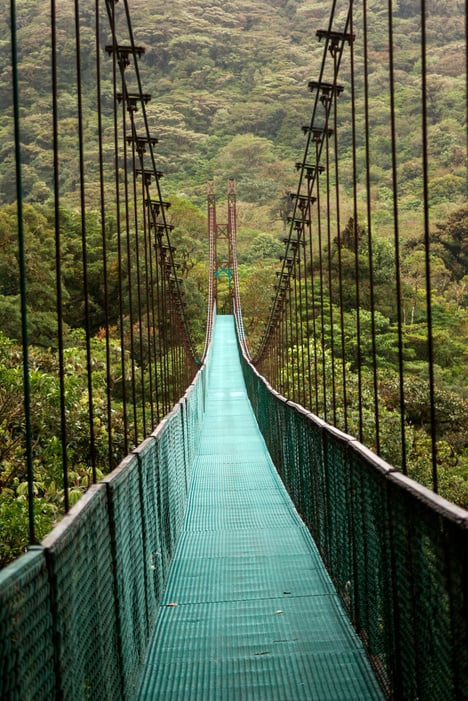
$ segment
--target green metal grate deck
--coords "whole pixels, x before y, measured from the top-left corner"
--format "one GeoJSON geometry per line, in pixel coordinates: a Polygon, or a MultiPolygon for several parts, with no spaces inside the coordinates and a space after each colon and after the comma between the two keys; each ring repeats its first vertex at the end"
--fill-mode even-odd
{"type": "Polygon", "coordinates": [[[247,398],[237,348],[233,317],[218,315],[213,342],[207,409],[194,468],[185,521],[169,576],[140,689],[139,701],[151,699],[190,701],[319,701],[383,699],[382,694],[360,643],[345,614],[310,535],[300,519],[273,466],[247,398]]]}

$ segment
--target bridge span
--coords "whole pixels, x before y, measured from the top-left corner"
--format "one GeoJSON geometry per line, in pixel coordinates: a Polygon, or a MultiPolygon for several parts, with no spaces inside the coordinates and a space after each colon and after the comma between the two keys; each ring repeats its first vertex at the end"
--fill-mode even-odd
{"type": "Polygon", "coordinates": [[[155,630],[149,650],[138,700],[161,699],[200,701],[237,699],[257,701],[363,700],[384,698],[361,643],[351,625],[310,534],[300,518],[273,465],[251,407],[242,374],[233,316],[216,316],[206,408],[195,459],[185,519],[161,604],[155,630]]]}

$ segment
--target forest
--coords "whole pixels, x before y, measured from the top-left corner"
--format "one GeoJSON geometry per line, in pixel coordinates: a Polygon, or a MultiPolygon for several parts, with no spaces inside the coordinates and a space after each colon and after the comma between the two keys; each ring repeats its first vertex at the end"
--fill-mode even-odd
{"type": "MultiPolygon", "coordinates": [[[[300,127],[310,119],[311,97],[306,84],[317,75],[323,50],[314,32],[326,24],[330,8],[326,0],[243,0],[235,2],[196,0],[192,3],[132,0],[131,9],[136,41],[146,49],[141,63],[145,84],[153,97],[147,108],[151,124],[158,136],[158,164],[164,173],[164,196],[171,201],[169,215],[180,273],[186,288],[191,329],[200,350],[204,344],[208,266],[206,181],[217,182],[219,219],[223,218],[226,180],[234,176],[237,182],[238,262],[244,322],[252,349],[258,344],[260,323],[267,315],[287,224],[287,201],[297,182],[296,162],[303,156],[304,134],[300,127]]],[[[438,441],[441,464],[440,494],[468,508],[468,217],[466,169],[466,86],[459,66],[464,49],[463,3],[450,0],[428,0],[429,182],[438,441]]],[[[62,512],[63,491],[60,485],[60,439],[53,428],[59,423],[54,266],[54,223],[51,143],[50,48],[46,40],[48,7],[26,0],[19,5],[20,87],[30,343],[38,533],[42,537],[62,512]]],[[[399,211],[402,235],[402,295],[407,376],[407,421],[410,432],[409,475],[430,485],[428,408],[419,378],[428,357],[424,336],[424,257],[422,239],[421,142],[417,123],[420,75],[418,0],[399,0],[393,3],[398,82],[395,97],[398,140],[399,211]]],[[[21,426],[21,330],[15,202],[10,50],[7,38],[0,41],[0,564],[5,564],[25,546],[27,489],[21,426]]],[[[81,429],[86,411],[84,321],[81,294],[81,252],[76,147],[76,97],[72,89],[76,68],[67,30],[72,19],[69,2],[59,0],[61,167],[61,226],[66,242],[62,254],[71,463],[72,504],[91,481],[86,435],[81,429]]],[[[389,291],[393,276],[391,155],[388,136],[388,53],[379,40],[388,17],[379,0],[367,2],[372,23],[369,80],[377,96],[370,104],[374,254],[377,272],[375,292],[378,360],[382,371],[379,383],[385,449],[382,456],[393,463],[399,447],[392,443],[393,428],[398,419],[396,321],[389,291]]],[[[96,197],[98,177],[95,71],[103,71],[103,137],[112,143],[112,85],[105,72],[106,55],[102,49],[101,66],[84,60],[85,101],[89,116],[85,125],[85,150],[89,275],[91,296],[98,463],[99,476],[123,457],[123,441],[115,427],[114,454],[109,461],[106,424],[98,419],[106,402],[104,290],[100,252],[100,218],[96,197]]],[[[353,242],[346,237],[346,223],[352,215],[352,191],[356,188],[363,234],[359,241],[362,321],[370,323],[364,201],[364,168],[359,168],[355,183],[348,131],[352,99],[344,91],[341,116],[341,190],[351,203],[342,213],[342,257],[345,277],[345,344],[347,358],[356,358],[353,242]]],[[[117,407],[120,402],[118,309],[110,307],[109,325],[113,361],[112,388],[117,407]]],[[[108,221],[109,288],[117,290],[117,240],[113,223],[108,221]]],[[[370,384],[370,345],[363,344],[359,354],[365,390],[370,384]]],[[[83,17],[82,56],[92,56],[94,38],[83,17]]],[[[7,0],[0,0],[0,37],[7,37],[7,0]]],[[[358,142],[357,164],[365,163],[364,142],[358,142]]],[[[351,382],[350,413],[357,411],[351,382]]],[[[108,40],[105,26],[101,26],[102,48],[108,40]]],[[[357,377],[357,366],[350,360],[350,377],[357,377]]],[[[341,78],[349,81],[349,69],[344,65],[341,78]]],[[[110,170],[112,145],[105,151],[110,170]]],[[[290,386],[305,380],[291,375],[290,386]]],[[[337,265],[337,248],[329,254],[337,265]]],[[[357,84],[357,102],[364,100],[357,84]]]]}

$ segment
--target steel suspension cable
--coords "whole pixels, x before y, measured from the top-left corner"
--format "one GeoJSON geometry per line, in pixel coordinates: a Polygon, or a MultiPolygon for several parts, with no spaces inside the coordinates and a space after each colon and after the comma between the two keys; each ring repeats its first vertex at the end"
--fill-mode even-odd
{"type": "MultiPolygon", "coordinates": [[[[333,131],[328,127],[331,108],[336,118],[336,98],[342,89],[337,83],[337,76],[345,43],[350,43],[354,38],[348,32],[352,10],[348,7],[344,32],[336,32],[332,30],[334,20],[335,6],[334,2],[327,30],[316,32],[319,39],[326,39],[319,79],[308,84],[315,95],[310,126],[302,128],[307,137],[307,141],[303,163],[297,165],[300,172],[299,183],[292,214],[289,218],[290,228],[281,270],[278,274],[280,281],[287,279],[295,282],[287,295],[286,306],[283,308],[280,286],[276,285],[276,291],[265,332],[254,360],[258,364],[267,354],[268,344],[272,338],[276,317],[286,315],[290,320],[285,326],[288,331],[289,357],[294,375],[296,365],[298,376],[302,375],[302,381],[292,383],[301,387],[300,398],[305,403],[304,380],[306,369],[306,362],[303,354],[308,353],[307,367],[310,367],[310,346],[304,347],[304,332],[302,324],[295,323],[296,337],[292,337],[289,310],[290,304],[299,303],[302,315],[302,286],[307,284],[307,265],[302,266],[302,251],[297,248],[306,242],[306,229],[311,225],[305,216],[302,204],[304,197],[301,193],[303,179],[307,177],[307,161],[309,145],[314,144],[317,167],[324,147],[328,166],[326,178],[330,186],[330,177],[329,137],[333,131]],[[325,108],[325,124],[322,128],[324,138],[317,138],[316,114],[319,103],[325,108]],[[328,51],[332,54],[334,63],[333,80],[331,84],[323,82],[328,51]],[[299,291],[297,277],[301,286],[299,291]],[[288,266],[288,261],[292,261],[292,265],[288,266]]],[[[328,295],[327,307],[330,318],[330,335],[333,357],[335,350],[333,307],[334,297],[331,254],[332,248],[330,222],[330,189],[328,186],[326,196],[327,209],[328,295]]],[[[322,339],[324,412],[327,413],[327,378],[325,319],[322,321],[322,339]]],[[[336,424],[337,414],[337,393],[334,361],[330,365],[331,375],[332,409],[336,424]]],[[[344,332],[342,332],[342,361],[344,394],[346,398],[346,363],[343,349],[344,339],[344,332]]],[[[343,304],[340,308],[342,330],[343,328],[343,304]]],[[[309,390],[307,400],[310,406],[312,398],[309,390]]],[[[337,185],[337,199],[339,196],[339,179],[337,185]]],[[[342,284],[340,284],[340,301],[342,298],[342,284]]],[[[335,166],[335,179],[339,169],[335,166]]],[[[347,416],[345,410],[345,427],[347,424],[347,416]]],[[[319,229],[321,213],[318,213],[319,229]]],[[[323,287],[323,264],[321,282],[323,287]]],[[[317,171],[312,179],[317,180],[317,171]]],[[[318,230],[319,240],[322,232],[318,230]]],[[[306,188],[309,192],[309,181],[306,188]]],[[[337,208],[339,213],[339,198],[337,208]]]]}
{"type": "MultiPolygon", "coordinates": [[[[161,360],[163,376],[169,378],[169,362],[168,313],[169,307],[168,294],[166,286],[166,250],[161,242],[162,236],[162,232],[158,232],[158,242],[160,255],[159,258],[160,281],[159,304],[161,343],[161,360]]],[[[167,387],[164,387],[164,413],[168,412],[170,408],[170,404],[167,387]]]]}
{"type": "Polygon", "coordinates": [[[142,171],[142,191],[141,201],[145,202],[145,185],[143,171],[144,165],[141,150],[135,143],[136,137],[135,117],[134,112],[130,112],[132,137],[125,137],[131,140],[132,164],[132,192],[134,216],[133,215],[134,227],[134,245],[136,277],[136,296],[138,323],[138,346],[140,373],[141,406],[143,435],[147,436],[146,409],[145,372],[143,334],[143,326],[142,322],[143,318],[142,292],[140,248],[139,229],[138,206],[139,197],[137,191],[137,156],[136,151],[138,147],[138,158],[142,171]]]}
{"type": "Polygon", "coordinates": [[[149,276],[148,290],[149,302],[148,300],[149,315],[148,326],[149,330],[148,337],[148,353],[151,363],[152,373],[150,377],[151,381],[152,415],[152,422],[153,426],[157,424],[162,415],[160,401],[160,386],[158,381],[157,354],[157,307],[155,293],[157,294],[157,262],[155,259],[156,250],[152,238],[153,221],[151,215],[151,203],[147,201],[146,212],[146,230],[147,236],[149,276]]]}
{"type": "MultiPolygon", "coordinates": [[[[354,258],[355,296],[356,322],[356,358],[358,390],[358,420],[359,440],[363,442],[363,408],[362,375],[361,332],[361,300],[360,289],[361,281],[360,277],[359,248],[359,220],[357,198],[357,189],[356,184],[358,180],[357,157],[357,141],[356,108],[355,61],[354,42],[351,42],[350,49],[350,73],[351,95],[351,127],[352,149],[352,164],[353,182],[355,185],[353,188],[353,236],[354,258]]],[[[354,32],[353,6],[351,7],[350,26],[350,32],[352,36],[354,32]]]]}
{"type": "Polygon", "coordinates": [[[427,338],[428,350],[428,369],[431,439],[432,483],[434,492],[438,493],[437,442],[437,430],[435,402],[434,357],[432,311],[432,293],[430,252],[431,248],[430,235],[428,175],[428,150],[427,81],[426,29],[426,21],[427,11],[426,0],[421,0],[421,74],[422,80],[421,87],[422,109],[422,161],[424,216],[425,279],[426,287],[427,338]]]}
{"type": "Polygon", "coordinates": [[[160,292],[161,288],[160,275],[160,249],[157,240],[158,236],[157,231],[157,213],[159,210],[159,203],[153,203],[149,200],[148,204],[149,228],[150,234],[154,230],[154,240],[150,242],[150,247],[154,252],[154,257],[150,256],[152,275],[151,295],[152,295],[153,347],[155,362],[156,403],[158,420],[164,415],[164,399],[161,378],[161,360],[162,356],[161,333],[161,325],[162,321],[161,308],[161,296],[160,292]]]}
{"type": "MultiPolygon", "coordinates": [[[[151,241],[153,216],[145,203],[152,200],[145,181],[140,189],[135,180],[139,142],[132,140],[132,149],[126,147],[127,128],[136,136],[133,113],[129,113],[128,56],[135,59],[135,73],[142,93],[136,59],[139,55],[130,29],[132,48],[125,58],[119,50],[117,22],[129,13],[116,11],[117,0],[105,0],[112,41],[111,53],[112,102],[104,89],[105,69],[100,55],[103,32],[99,0],[92,3],[94,18],[79,0],[72,2],[73,21],[62,26],[57,0],[51,0],[49,8],[51,80],[51,203],[35,210],[45,220],[44,231],[54,225],[53,281],[56,322],[51,347],[57,348],[54,366],[54,409],[60,414],[53,437],[54,459],[60,460],[63,484],[49,495],[39,480],[44,466],[41,462],[35,475],[35,464],[42,447],[34,434],[40,425],[33,414],[31,390],[29,308],[31,292],[27,288],[29,230],[24,227],[28,212],[24,212],[19,92],[21,64],[17,36],[19,21],[15,0],[10,0],[11,56],[16,179],[16,195],[23,365],[24,427],[29,542],[34,544],[38,532],[61,498],[66,511],[89,483],[97,481],[100,471],[113,468],[117,460],[148,431],[150,410],[152,427],[175,402],[195,373],[192,341],[187,339],[186,313],[164,206],[159,213],[156,254],[151,241]],[[81,389],[78,378],[70,378],[74,327],[84,329],[85,387],[81,389]],[[72,65],[61,65],[61,48],[65,40],[74,55],[72,65]],[[39,523],[34,505],[38,490],[49,511],[41,510],[39,523]],[[113,323],[120,333],[120,347],[113,352],[113,323]],[[111,134],[114,150],[112,158],[106,149],[107,132],[111,134]],[[68,202],[76,203],[76,214],[65,210],[65,193],[68,202]],[[78,442],[83,445],[82,460],[75,457],[78,442]],[[71,122],[76,125],[75,134],[65,133],[71,122]],[[99,316],[93,317],[95,301],[100,307],[99,316]],[[67,105],[68,94],[75,95],[72,106],[67,105]],[[62,75],[62,67],[67,71],[67,86],[62,75]],[[90,153],[95,155],[94,162],[87,162],[90,153]],[[115,360],[121,365],[115,373],[115,360]],[[79,252],[74,248],[79,238],[79,252]],[[159,329],[163,338],[156,338],[159,329]]],[[[160,200],[159,176],[155,167],[152,141],[148,143],[160,200]]],[[[33,353],[39,376],[42,371],[42,350],[33,353]]],[[[81,348],[74,364],[78,372],[81,348]]],[[[142,179],[146,180],[146,172],[141,161],[142,179]]],[[[148,122],[143,105],[145,130],[148,122]]],[[[49,269],[44,267],[44,280],[49,269]]]]}
{"type": "Polygon", "coordinates": [[[299,305],[298,294],[298,284],[297,263],[295,269],[291,276],[292,280],[292,291],[288,298],[289,300],[291,316],[290,327],[291,336],[289,342],[291,357],[293,377],[292,388],[292,397],[294,401],[300,402],[300,393],[299,389],[300,377],[300,360],[299,349],[298,326],[298,309],[299,305]]]}
{"type": "MultiPolygon", "coordinates": [[[[253,359],[256,363],[260,362],[266,351],[274,325],[275,313],[281,309],[281,299],[277,290],[270,310],[265,333],[261,341],[253,359]]],[[[315,93],[310,126],[303,127],[303,130],[306,135],[306,141],[304,163],[307,163],[307,154],[312,138],[316,114],[319,103],[319,93],[318,89],[315,93]]],[[[291,223],[289,236],[286,241],[285,260],[287,260],[290,254],[290,243],[292,239],[296,217],[297,199],[290,220],[291,223]]],[[[318,84],[322,83],[326,63],[328,43],[328,39],[326,39],[319,75],[318,84]]],[[[327,33],[331,32],[335,15],[337,0],[333,0],[330,15],[327,33]]],[[[300,193],[302,185],[303,169],[300,170],[299,180],[297,192],[300,193]]],[[[287,273],[287,268],[284,261],[281,270],[281,274],[287,273]]]]}
{"type": "Polygon", "coordinates": [[[131,218],[129,184],[129,172],[127,134],[127,120],[126,116],[128,109],[132,109],[131,105],[127,104],[127,91],[124,73],[125,67],[121,58],[119,62],[121,74],[121,81],[122,91],[120,96],[122,120],[121,126],[124,180],[124,213],[125,221],[124,244],[124,267],[126,282],[125,297],[127,301],[127,307],[130,349],[131,392],[133,419],[133,438],[134,446],[138,445],[139,439],[136,390],[135,346],[134,303],[134,293],[132,263],[131,218]]]}
{"type": "MultiPolygon", "coordinates": [[[[309,217],[310,221],[308,242],[309,250],[309,261],[305,260],[304,264],[307,268],[307,262],[310,267],[310,291],[312,321],[313,355],[311,360],[310,343],[308,349],[308,367],[309,387],[313,388],[315,413],[319,414],[319,392],[318,369],[317,329],[317,318],[315,288],[315,278],[314,269],[315,261],[314,256],[312,218],[311,206],[309,203],[309,217]],[[313,383],[311,376],[311,365],[313,365],[314,371],[313,383]]],[[[312,178],[308,178],[308,197],[311,198],[311,188],[312,178]]],[[[312,408],[312,396],[310,389],[309,396],[309,404],[312,408]]],[[[307,308],[309,308],[308,300],[306,299],[307,308]]],[[[313,199],[317,202],[317,197],[313,199]]]]}
{"type": "Polygon", "coordinates": [[[23,382],[24,432],[28,490],[28,518],[29,540],[31,544],[36,542],[35,527],[34,498],[34,475],[32,441],[31,404],[31,398],[28,332],[26,264],[24,230],[23,189],[20,114],[17,28],[16,0],[10,0],[11,35],[11,53],[12,75],[13,108],[15,153],[16,199],[19,271],[20,277],[20,294],[23,370],[23,382]]]}
{"type": "Polygon", "coordinates": [[[203,361],[206,357],[211,340],[215,299],[215,246],[216,224],[216,200],[215,196],[214,183],[208,183],[208,223],[209,245],[209,270],[207,320],[204,349],[202,359],[203,361]]]}
{"type": "Polygon", "coordinates": [[[90,445],[90,457],[92,470],[93,482],[96,482],[96,452],[94,422],[94,412],[91,345],[91,327],[89,297],[89,287],[88,264],[86,210],[85,185],[84,150],[83,115],[83,106],[81,64],[80,14],[80,7],[79,0],[74,0],[75,14],[75,48],[77,83],[78,138],[79,148],[79,172],[80,194],[80,209],[82,252],[82,266],[85,324],[87,378],[88,392],[88,409],[90,445]]]}
{"type": "MultiPolygon", "coordinates": [[[[328,316],[330,327],[330,339],[331,361],[330,365],[331,375],[331,389],[333,422],[335,426],[337,422],[336,370],[335,367],[335,340],[334,317],[334,293],[332,263],[331,212],[331,186],[330,165],[331,161],[330,157],[329,136],[327,126],[325,136],[326,144],[325,169],[326,175],[326,230],[327,252],[326,258],[327,262],[328,307],[328,316]]],[[[323,371],[326,375],[326,366],[324,365],[323,371]]],[[[327,124],[328,122],[328,113],[327,115],[327,124]]]]}
{"type": "Polygon", "coordinates": [[[332,44],[331,49],[333,60],[333,82],[334,88],[333,111],[333,139],[334,161],[335,185],[335,196],[336,234],[338,262],[338,286],[340,333],[341,359],[342,385],[342,396],[341,401],[343,409],[344,431],[347,432],[348,428],[348,412],[347,389],[346,364],[345,339],[344,309],[343,288],[343,269],[342,252],[341,229],[341,209],[340,188],[339,165],[338,119],[338,95],[337,88],[338,66],[337,67],[339,46],[332,44]]]}
{"type": "Polygon", "coordinates": [[[399,221],[398,194],[397,159],[396,148],[396,125],[395,92],[394,48],[393,39],[393,0],[388,0],[389,60],[389,86],[390,110],[391,156],[392,162],[393,212],[394,241],[395,255],[395,273],[397,320],[399,381],[400,414],[401,452],[401,469],[405,475],[407,470],[406,459],[405,391],[404,386],[403,336],[401,276],[400,265],[400,244],[399,221]]]}
{"type": "MultiPolygon", "coordinates": [[[[159,292],[156,299],[160,353],[158,357],[159,369],[156,373],[156,385],[162,388],[164,410],[168,411],[177,397],[177,387],[182,390],[183,367],[182,354],[186,352],[193,360],[195,356],[194,347],[189,329],[182,297],[181,282],[178,278],[173,246],[170,240],[170,232],[172,228],[167,222],[164,203],[161,196],[160,181],[161,173],[156,170],[154,146],[157,141],[150,136],[146,105],[151,96],[143,94],[138,61],[134,60],[133,69],[138,88],[136,93],[129,93],[126,84],[122,83],[121,101],[125,100],[125,93],[127,89],[127,108],[138,101],[138,106],[141,110],[144,133],[143,138],[138,136],[132,122],[131,136],[135,141],[145,139],[151,164],[150,169],[141,167],[141,175],[145,182],[146,194],[144,206],[149,207],[149,227],[154,226],[156,247],[156,262],[154,270],[159,279],[159,292]],[[187,344],[181,338],[172,323],[181,324],[188,339],[187,344]],[[158,192],[155,200],[151,195],[149,187],[153,180],[158,192]],[[154,207],[155,202],[161,204],[156,214],[154,207]],[[162,387],[164,383],[171,383],[171,387],[162,387]],[[173,298],[178,300],[171,306],[173,298]],[[171,367],[174,373],[171,380],[171,367]]],[[[136,59],[145,51],[135,45],[128,7],[126,2],[123,11],[130,43],[127,47],[119,46],[114,29],[112,52],[121,52],[128,66],[128,58],[132,56],[136,59]]],[[[109,16],[113,13],[112,2],[108,0],[106,4],[109,16]]],[[[191,377],[195,370],[195,362],[187,361],[187,368],[191,363],[191,377]]],[[[141,315],[139,312],[140,322],[140,332],[143,332],[141,315]]],[[[141,371],[146,379],[145,367],[141,367],[141,371]]],[[[131,318],[129,327],[135,328],[131,318]]],[[[136,213],[137,225],[141,218],[136,213]]],[[[133,360],[135,347],[130,352],[133,360]]],[[[154,344],[158,343],[155,336],[154,344]]],[[[142,385],[142,392],[146,391],[142,385]]]]}
{"type": "MultiPolygon", "coordinates": [[[[180,283],[176,274],[176,266],[173,249],[170,244],[170,230],[166,218],[164,208],[161,213],[165,236],[169,247],[168,259],[174,274],[175,290],[178,298],[182,299],[180,287],[180,283]]],[[[197,356],[195,348],[187,319],[181,304],[178,312],[181,317],[181,321],[185,332],[192,357],[196,360],[197,356]]],[[[128,4],[128,0],[124,0],[124,9],[127,22],[127,27],[131,46],[134,54],[136,49],[131,19],[128,4]]],[[[144,102],[142,105],[142,114],[146,136],[150,138],[150,131],[147,113],[144,102]]],[[[135,61],[135,75],[137,82],[139,94],[143,94],[141,75],[139,70],[138,63],[135,61]]],[[[150,149],[151,169],[154,174],[158,173],[156,166],[154,151],[150,144],[150,149]]],[[[159,200],[162,201],[162,196],[159,177],[155,177],[155,183],[159,200]]]]}
{"type": "MultiPolygon", "coordinates": [[[[312,376],[310,344],[310,330],[309,277],[307,251],[307,247],[309,247],[311,261],[312,259],[312,250],[311,221],[312,217],[311,206],[311,197],[309,192],[310,178],[307,181],[307,194],[302,205],[304,221],[304,228],[308,233],[308,237],[304,234],[299,262],[300,268],[303,272],[304,288],[304,296],[305,312],[304,316],[305,330],[305,345],[302,337],[302,366],[304,390],[303,405],[312,407],[312,376]],[[307,392],[305,389],[306,377],[307,379],[307,392]]],[[[315,309],[312,307],[312,320],[315,309]]],[[[301,300],[301,310],[302,308],[302,298],[301,300]]]]}
{"type": "Polygon", "coordinates": [[[120,364],[122,391],[122,401],[124,445],[124,451],[128,454],[129,446],[129,431],[127,385],[127,367],[125,345],[124,316],[124,253],[122,243],[122,230],[120,184],[119,174],[120,170],[120,151],[119,128],[119,109],[117,96],[118,92],[117,82],[119,73],[117,49],[115,3],[111,0],[107,0],[106,5],[112,38],[112,71],[113,93],[113,127],[115,204],[117,243],[117,247],[119,322],[120,356],[120,364]]]}
{"type": "MultiPolygon", "coordinates": [[[[150,418],[151,427],[153,428],[157,425],[155,410],[155,392],[153,376],[153,372],[154,358],[152,352],[152,334],[154,327],[154,309],[152,303],[151,295],[153,282],[152,267],[152,250],[149,235],[150,228],[149,223],[150,207],[147,206],[147,196],[143,181],[141,195],[144,205],[142,213],[143,221],[143,238],[145,269],[144,268],[145,288],[146,348],[147,356],[149,398],[150,418]]],[[[142,153],[144,153],[144,145],[141,145],[142,153]]]]}
{"type": "Polygon", "coordinates": [[[325,421],[327,420],[328,412],[327,402],[328,398],[326,374],[325,315],[324,292],[323,246],[322,227],[322,221],[321,212],[322,212],[319,164],[320,156],[319,138],[321,140],[322,136],[316,133],[315,148],[315,167],[316,183],[317,205],[317,222],[318,244],[319,268],[319,297],[320,311],[321,333],[322,388],[323,410],[323,416],[325,421]]]}
{"type": "Polygon", "coordinates": [[[364,84],[364,126],[365,148],[365,176],[366,198],[367,232],[367,255],[369,271],[369,282],[371,333],[372,370],[373,392],[375,437],[375,449],[378,455],[381,455],[380,436],[380,411],[378,387],[378,373],[376,339],[375,304],[374,275],[373,233],[371,203],[370,158],[370,128],[369,105],[369,63],[368,30],[367,0],[363,0],[363,62],[364,84]]]}
{"type": "Polygon", "coordinates": [[[60,204],[59,164],[58,112],[57,37],[56,14],[56,0],[51,0],[51,71],[52,93],[52,133],[53,167],[54,217],[55,241],[55,274],[56,296],[57,332],[57,347],[59,371],[61,456],[62,468],[62,482],[64,498],[64,507],[66,513],[69,509],[68,452],[66,398],[64,358],[64,337],[62,271],[62,246],[60,204]]]}
{"type": "Polygon", "coordinates": [[[100,221],[101,227],[102,267],[104,295],[105,352],[106,362],[106,398],[107,432],[108,465],[109,471],[114,467],[112,394],[111,356],[110,347],[110,321],[109,298],[109,283],[108,260],[106,198],[104,182],[104,158],[102,101],[101,76],[101,48],[100,43],[101,29],[99,0],[95,0],[95,36],[97,95],[96,104],[98,135],[99,187],[100,197],[100,221]]]}

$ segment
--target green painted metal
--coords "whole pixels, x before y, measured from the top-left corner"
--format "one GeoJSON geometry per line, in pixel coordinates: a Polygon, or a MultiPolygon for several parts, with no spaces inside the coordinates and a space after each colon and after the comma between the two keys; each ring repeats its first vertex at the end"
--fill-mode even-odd
{"type": "Polygon", "coordinates": [[[0,572],[0,700],[5,701],[21,701],[39,698],[47,699],[54,698],[54,663],[53,626],[50,596],[50,588],[45,560],[41,548],[35,548],[0,572]]]}
{"type": "Polygon", "coordinates": [[[277,474],[256,423],[243,380],[232,316],[217,316],[209,371],[208,402],[194,464],[185,520],[167,582],[138,697],[139,701],[166,699],[187,701],[234,700],[276,701],[378,699],[383,697],[359,640],[351,626],[310,535],[298,515],[277,474]]]}
{"type": "Polygon", "coordinates": [[[243,358],[244,377],[259,425],[277,469],[307,527],[312,534],[343,603],[364,644],[388,698],[436,701],[440,699],[468,699],[468,514],[400,473],[351,437],[329,426],[312,414],[275,393],[249,363],[243,358]]]}
{"type": "Polygon", "coordinates": [[[0,701],[49,701],[54,698],[69,701],[116,701],[135,698],[148,643],[183,520],[191,470],[205,404],[207,367],[203,365],[190,388],[154,432],[107,477],[88,491],[41,544],[7,567],[0,574],[0,701]]]}
{"type": "Polygon", "coordinates": [[[116,617],[114,602],[112,561],[110,546],[111,536],[107,514],[107,496],[105,485],[94,485],[43,542],[51,589],[51,605],[53,621],[55,656],[56,693],[58,698],[83,700],[91,698],[94,690],[101,688],[103,698],[120,697],[120,682],[116,617]]]}
{"type": "Polygon", "coordinates": [[[466,619],[468,583],[468,515],[393,470],[361,445],[275,393],[245,360],[240,364],[232,317],[217,317],[213,344],[195,382],[157,429],[100,484],[93,487],[43,542],[0,573],[0,698],[4,701],[63,699],[117,701],[121,699],[148,699],[291,701],[306,699],[381,699],[369,659],[390,698],[431,700],[468,698],[468,653],[466,619]],[[349,624],[351,618],[368,653],[349,624]]]}

